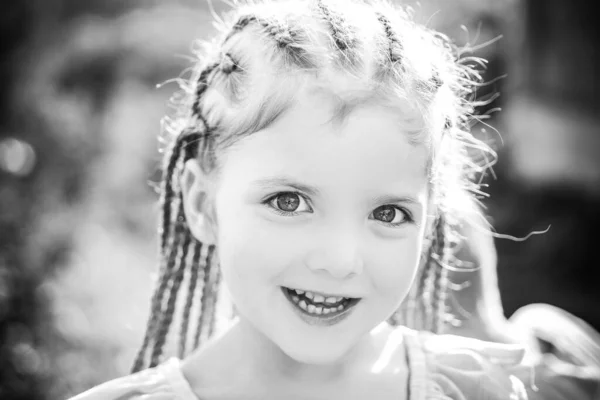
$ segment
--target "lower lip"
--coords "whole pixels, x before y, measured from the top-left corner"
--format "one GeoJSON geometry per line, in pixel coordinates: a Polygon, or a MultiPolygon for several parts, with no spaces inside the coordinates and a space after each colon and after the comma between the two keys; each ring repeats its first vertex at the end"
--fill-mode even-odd
{"type": "Polygon", "coordinates": [[[325,315],[317,315],[309,313],[301,308],[301,307],[292,300],[286,289],[282,287],[281,290],[284,296],[291,306],[294,312],[305,322],[310,325],[323,326],[331,326],[341,322],[350,316],[361,299],[353,301],[347,306],[344,309],[337,312],[325,315]]]}

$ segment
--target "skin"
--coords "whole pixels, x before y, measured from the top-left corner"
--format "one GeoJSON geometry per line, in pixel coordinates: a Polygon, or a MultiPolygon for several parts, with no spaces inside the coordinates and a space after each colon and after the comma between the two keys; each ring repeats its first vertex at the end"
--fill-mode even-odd
{"type": "Polygon", "coordinates": [[[224,154],[218,173],[206,175],[194,161],[187,162],[183,178],[184,202],[187,220],[194,235],[203,242],[216,244],[224,281],[239,314],[239,321],[223,335],[184,361],[183,370],[194,391],[201,399],[272,398],[334,399],[367,398],[375,392],[379,398],[401,399],[405,395],[406,363],[403,353],[401,336],[382,323],[395,311],[407,293],[414,279],[430,214],[426,170],[428,154],[425,146],[410,144],[400,121],[391,110],[376,106],[356,108],[343,124],[331,123],[332,105],[313,94],[298,95],[298,103],[271,126],[241,140],[224,154]],[[306,323],[293,312],[292,306],[282,293],[281,286],[361,299],[348,318],[333,326],[317,326],[306,323]],[[280,215],[277,194],[297,202],[294,214],[280,215]]]}

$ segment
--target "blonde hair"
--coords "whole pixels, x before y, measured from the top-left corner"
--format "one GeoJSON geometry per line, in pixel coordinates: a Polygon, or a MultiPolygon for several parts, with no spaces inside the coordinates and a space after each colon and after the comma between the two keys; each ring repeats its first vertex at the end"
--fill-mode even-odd
{"type": "Polygon", "coordinates": [[[220,277],[219,269],[212,262],[213,246],[205,247],[192,236],[186,223],[178,180],[184,163],[191,158],[198,159],[206,173],[218,170],[220,158],[224,151],[238,140],[270,125],[294,104],[296,93],[308,87],[325,93],[336,102],[334,119],[343,119],[358,105],[375,102],[396,109],[407,125],[410,142],[427,145],[431,155],[428,170],[437,217],[415,284],[402,308],[389,321],[438,332],[452,318],[447,311],[447,270],[452,261],[452,245],[457,240],[451,229],[464,204],[472,204],[473,194],[479,189],[474,177],[483,168],[470,157],[469,148],[490,150],[469,134],[473,111],[472,93],[480,77],[472,67],[461,61],[458,51],[447,37],[414,22],[409,12],[383,1],[282,0],[245,2],[237,6],[220,25],[220,36],[203,43],[191,79],[182,83],[182,91],[176,99],[177,114],[166,121],[165,139],[171,145],[166,153],[161,195],[162,215],[160,229],[162,261],[160,279],[153,297],[146,335],[133,367],[134,372],[142,368],[148,355],[150,366],[158,365],[173,316],[178,292],[186,273],[191,273],[180,333],[180,357],[185,353],[190,312],[195,292],[202,289],[201,309],[193,347],[212,334],[214,327],[214,310],[220,277]]]}

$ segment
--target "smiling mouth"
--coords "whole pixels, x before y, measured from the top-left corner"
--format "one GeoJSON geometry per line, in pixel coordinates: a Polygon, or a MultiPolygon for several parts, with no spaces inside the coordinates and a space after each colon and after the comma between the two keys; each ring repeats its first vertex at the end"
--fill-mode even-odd
{"type": "Polygon", "coordinates": [[[330,296],[326,296],[310,292],[290,288],[282,287],[282,292],[294,308],[298,314],[304,318],[301,318],[312,325],[319,321],[333,323],[337,323],[349,315],[349,314],[360,301],[360,298],[353,298],[330,296]]]}

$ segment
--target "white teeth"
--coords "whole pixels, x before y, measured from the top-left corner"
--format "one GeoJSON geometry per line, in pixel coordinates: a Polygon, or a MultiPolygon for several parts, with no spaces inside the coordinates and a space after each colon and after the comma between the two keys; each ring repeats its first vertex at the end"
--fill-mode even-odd
{"type": "Polygon", "coordinates": [[[326,297],[322,295],[313,293],[313,292],[298,290],[294,290],[300,295],[304,294],[307,298],[316,303],[325,303],[334,304],[344,300],[344,297],[333,297],[335,296],[326,297]]]}
{"type": "Polygon", "coordinates": [[[306,303],[303,299],[297,304],[304,310],[310,313],[318,315],[325,315],[339,311],[343,310],[344,308],[345,307],[341,305],[336,308],[332,308],[322,307],[320,306],[318,307],[312,304],[308,305],[306,303]]]}
{"type": "Polygon", "coordinates": [[[301,308],[309,313],[317,315],[325,315],[335,313],[344,310],[348,304],[346,303],[336,306],[325,306],[327,305],[338,304],[343,301],[348,299],[341,297],[330,296],[328,297],[310,292],[297,289],[292,289],[290,295],[291,300],[301,308]],[[298,295],[303,295],[311,301],[307,301],[298,295]],[[317,303],[315,304],[309,304],[307,303],[317,303]]]}

